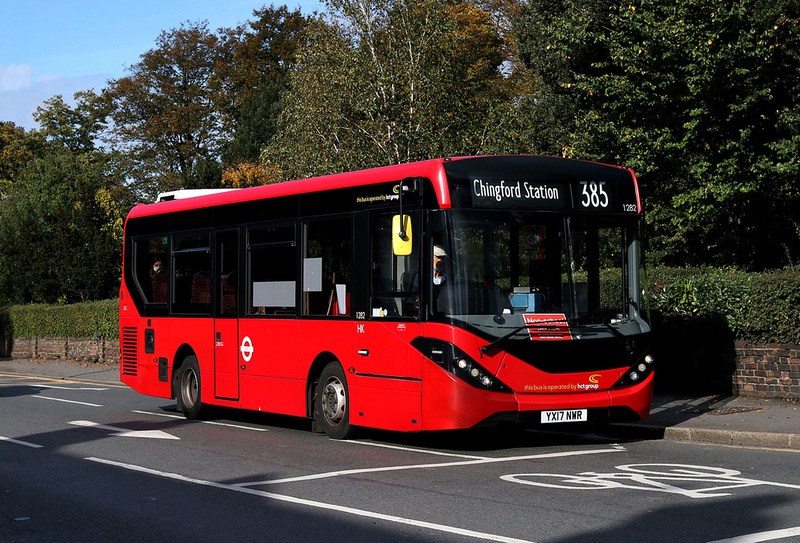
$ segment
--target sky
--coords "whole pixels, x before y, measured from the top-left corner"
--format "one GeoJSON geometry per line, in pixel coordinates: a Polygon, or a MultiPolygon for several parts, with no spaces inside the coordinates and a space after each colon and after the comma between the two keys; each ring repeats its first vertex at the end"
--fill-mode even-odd
{"type": "MultiPolygon", "coordinates": [[[[0,0],[0,121],[10,121],[26,129],[38,128],[32,116],[38,106],[55,95],[61,95],[67,103],[73,104],[72,95],[81,90],[93,89],[97,92],[106,87],[106,81],[128,75],[127,68],[137,63],[140,55],[155,47],[156,38],[164,31],[179,27],[184,22],[208,21],[209,29],[229,28],[253,19],[253,11],[271,3],[257,0],[0,0]]],[[[304,14],[324,11],[324,5],[318,0],[274,1],[277,6],[285,4],[291,9],[300,8],[304,14]]]]}

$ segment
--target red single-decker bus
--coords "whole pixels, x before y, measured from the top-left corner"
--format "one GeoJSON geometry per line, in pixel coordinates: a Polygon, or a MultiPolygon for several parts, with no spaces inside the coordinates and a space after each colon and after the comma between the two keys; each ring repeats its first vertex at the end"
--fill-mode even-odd
{"type": "Polygon", "coordinates": [[[534,425],[642,419],[648,417],[653,387],[653,358],[648,353],[649,330],[640,298],[639,228],[642,209],[636,178],[629,169],[575,160],[532,156],[490,156],[432,160],[232,191],[179,191],[161,197],[158,203],[135,206],[126,220],[122,287],[120,294],[121,380],[143,394],[174,399],[186,417],[195,418],[207,404],[311,418],[329,437],[346,438],[357,426],[402,431],[461,429],[488,423],[510,422],[534,425]]]}

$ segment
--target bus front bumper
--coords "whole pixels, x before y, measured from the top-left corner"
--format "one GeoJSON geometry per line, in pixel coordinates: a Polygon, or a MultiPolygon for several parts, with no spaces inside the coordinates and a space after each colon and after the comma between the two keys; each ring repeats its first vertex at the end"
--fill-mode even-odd
{"type": "Polygon", "coordinates": [[[619,422],[630,422],[648,419],[653,396],[654,377],[652,372],[642,382],[632,386],[604,391],[564,394],[516,394],[518,402],[517,422],[534,425],[554,423],[588,422],[592,423],[619,422]]]}
{"type": "MultiPolygon", "coordinates": [[[[423,364],[422,411],[422,430],[430,431],[468,428],[481,425],[505,422],[538,425],[548,417],[543,412],[584,410],[585,422],[621,422],[640,420],[648,418],[653,394],[653,373],[649,374],[642,382],[635,385],[612,390],[563,394],[551,393],[499,393],[480,390],[469,385],[437,367],[434,363],[423,364]]],[[[584,420],[571,417],[570,421],[584,422],[584,420]]],[[[559,417],[552,417],[555,422],[568,422],[555,420],[559,417]]]]}

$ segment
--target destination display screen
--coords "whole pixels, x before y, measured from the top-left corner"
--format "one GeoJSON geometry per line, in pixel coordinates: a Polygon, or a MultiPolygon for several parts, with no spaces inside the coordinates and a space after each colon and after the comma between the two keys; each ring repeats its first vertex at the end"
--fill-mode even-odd
{"type": "Polygon", "coordinates": [[[638,213],[636,193],[632,180],[626,187],[615,180],[598,180],[590,179],[565,182],[545,182],[532,180],[512,180],[487,178],[482,176],[470,180],[472,207],[487,208],[533,209],[617,213],[638,213]]]}
{"type": "Polygon", "coordinates": [[[639,203],[635,179],[629,170],[594,163],[546,157],[517,157],[511,162],[507,159],[502,164],[493,157],[455,161],[445,166],[453,191],[454,204],[458,207],[509,209],[620,214],[635,214],[639,212],[639,203]]]}

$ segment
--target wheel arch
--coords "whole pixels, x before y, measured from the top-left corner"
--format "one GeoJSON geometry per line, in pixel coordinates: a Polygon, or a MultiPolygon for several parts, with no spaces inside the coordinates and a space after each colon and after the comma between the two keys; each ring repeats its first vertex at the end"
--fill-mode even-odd
{"type": "Polygon", "coordinates": [[[329,363],[334,362],[341,364],[340,359],[328,350],[320,353],[316,356],[309,369],[306,386],[306,416],[310,418],[314,417],[314,401],[315,389],[319,382],[320,376],[323,370],[329,363]]]}
{"type": "Polygon", "coordinates": [[[200,360],[195,351],[189,344],[183,343],[177,350],[173,358],[172,370],[170,378],[172,399],[177,397],[176,385],[177,387],[176,378],[177,373],[187,358],[193,355],[198,361],[198,365],[200,364],[200,360]]]}

